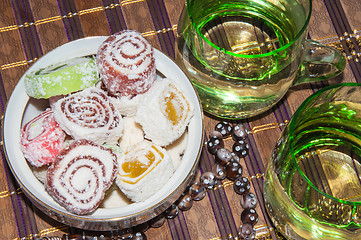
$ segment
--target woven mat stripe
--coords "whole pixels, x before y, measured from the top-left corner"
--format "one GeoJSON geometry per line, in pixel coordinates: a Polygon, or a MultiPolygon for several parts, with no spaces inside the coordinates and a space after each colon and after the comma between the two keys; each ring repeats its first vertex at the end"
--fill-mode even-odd
{"type": "MultiPolygon", "coordinates": [[[[249,145],[250,147],[248,156],[245,157],[244,160],[248,171],[251,176],[255,176],[258,174],[263,174],[265,171],[265,167],[262,160],[256,144],[255,140],[252,135],[249,135],[249,145]]],[[[261,210],[261,214],[258,213],[259,216],[263,216],[268,228],[272,228],[273,226],[268,216],[265,206],[263,192],[263,178],[255,178],[251,180],[255,192],[254,193],[258,200],[258,204],[261,210]]],[[[271,239],[278,239],[274,231],[270,231],[271,239]]],[[[250,131],[250,125],[245,123],[245,127],[250,131]]]]}
{"type": "MultiPolygon", "coordinates": [[[[125,20],[123,15],[122,10],[120,6],[116,6],[118,7],[110,8],[106,9],[105,12],[109,25],[111,33],[112,34],[113,34],[127,28],[125,20]]],[[[103,0],[103,5],[104,7],[109,6],[112,4],[117,4],[120,2],[116,0],[103,0]]]]}
{"type": "MultiPolygon", "coordinates": [[[[79,16],[75,15],[75,16],[63,18],[63,21],[64,25],[67,35],[69,41],[72,41],[77,39],[82,38],[85,36],[81,26],[79,16]]],[[[76,13],[77,11],[75,3],[73,0],[58,0],[58,5],[62,16],[66,16],[66,15],[70,16],[71,13],[76,13]]]]}
{"type": "MultiPolygon", "coordinates": [[[[23,217],[22,211],[22,207],[20,203],[20,198],[23,197],[16,194],[12,194],[10,195],[12,207],[14,212],[16,224],[17,224],[18,235],[21,236],[26,236],[27,233],[26,228],[23,217]]],[[[6,179],[8,190],[10,193],[15,192],[19,187],[19,186],[11,172],[7,163],[4,151],[1,151],[1,155],[2,163],[4,167],[6,179]]],[[[4,115],[7,101],[7,99],[3,82],[3,80],[0,73],[0,113],[2,116],[4,115]]]]}
{"type": "Polygon", "coordinates": [[[286,100],[285,96],[283,99],[282,99],[272,108],[274,116],[275,116],[277,123],[283,123],[287,120],[288,122],[292,116],[292,115],[289,104],[288,103],[286,100]]]}
{"type": "MultiPolygon", "coordinates": [[[[163,0],[148,0],[147,3],[153,22],[156,31],[163,29],[167,29],[172,28],[172,26],[163,0]]],[[[169,57],[174,58],[174,49],[175,37],[173,31],[168,31],[164,33],[157,34],[158,40],[159,40],[162,52],[163,52],[169,56],[169,57]]]]}
{"type": "MultiPolygon", "coordinates": [[[[235,221],[233,217],[232,210],[230,205],[225,191],[224,188],[217,188],[219,189],[215,191],[218,198],[222,200],[220,203],[221,205],[221,209],[219,210],[223,211],[227,218],[227,227],[229,227],[228,233],[229,231],[232,235],[233,236],[237,236],[238,233],[237,229],[238,229],[235,221]]],[[[241,213],[237,213],[239,214],[238,216],[239,218],[241,213]]]]}
{"type": "Polygon", "coordinates": [[[187,226],[186,220],[184,216],[182,211],[179,210],[178,213],[177,217],[176,217],[172,219],[167,219],[169,229],[172,236],[172,239],[185,239],[183,240],[191,239],[188,227],[187,226]]]}
{"type": "MultiPolygon", "coordinates": [[[[34,25],[24,28],[19,28],[19,30],[27,60],[31,60],[32,59],[37,58],[43,55],[40,44],[40,41],[35,27],[34,25]]],[[[34,22],[34,19],[32,15],[30,6],[28,1],[23,1],[17,0],[12,2],[12,4],[15,15],[16,20],[18,25],[25,25],[34,22]]]]}
{"type": "MultiPolygon", "coordinates": [[[[19,234],[19,236],[26,236],[30,234],[33,234],[38,232],[34,214],[31,208],[32,206],[30,202],[26,199],[24,195],[20,195],[15,197],[11,197],[16,220],[19,234]]],[[[35,26],[30,26],[25,28],[20,28],[19,31],[21,38],[24,50],[27,60],[30,60],[42,56],[42,52],[38,35],[35,26]]],[[[25,25],[34,21],[30,6],[28,1],[12,1],[12,5],[16,20],[18,25],[25,25]]],[[[4,162],[7,180],[9,187],[10,192],[18,187],[16,181],[6,163],[4,162]]]]}
{"type": "MultiPolygon", "coordinates": [[[[25,236],[27,236],[28,230],[23,217],[22,206],[21,206],[23,195],[13,194],[10,195],[10,196],[16,222],[17,226],[18,233],[20,237],[25,236]]],[[[16,192],[16,191],[19,187],[10,170],[6,161],[5,155],[3,151],[1,151],[1,155],[3,162],[3,164],[7,181],[8,189],[9,192],[16,192]]]]}
{"type": "Polygon", "coordinates": [[[338,0],[323,0],[326,7],[335,29],[341,41],[342,46],[344,50],[349,61],[348,61],[351,69],[357,82],[361,82],[361,62],[356,62],[352,55],[350,47],[345,39],[345,35],[348,35],[347,40],[351,40],[353,47],[358,46],[357,42],[355,41],[354,37],[349,37],[349,35],[353,33],[349,24],[341,4],[338,0]]]}
{"type": "Polygon", "coordinates": [[[172,219],[167,219],[168,225],[173,239],[179,239],[186,240],[190,240],[191,238],[190,234],[188,230],[187,224],[182,211],[179,211],[178,216],[172,219]]]}
{"type": "Polygon", "coordinates": [[[4,115],[7,102],[7,98],[5,89],[3,81],[1,74],[0,75],[0,113],[2,117],[4,115]]]}
{"type": "MultiPolygon", "coordinates": [[[[213,213],[222,239],[226,239],[229,235],[236,236],[237,232],[237,227],[232,214],[231,208],[228,201],[224,188],[218,188],[217,190],[208,192],[208,197],[210,201],[213,213]]],[[[204,146],[203,151],[201,158],[200,166],[200,170],[202,173],[207,172],[212,172],[212,167],[215,163],[214,157],[206,151],[208,150],[204,146]]],[[[206,135],[206,141],[208,140],[206,135]]]]}
{"type": "MultiPolygon", "coordinates": [[[[211,191],[207,193],[211,206],[213,210],[213,213],[215,217],[216,223],[220,232],[221,236],[225,236],[227,235],[222,218],[222,217],[219,212],[220,211],[215,211],[217,204],[214,195],[213,191],[211,191]]],[[[206,172],[210,172],[212,169],[213,164],[215,163],[213,157],[210,157],[207,151],[205,146],[202,151],[202,153],[200,161],[200,170],[202,174],[206,172]]],[[[205,139],[206,141],[209,139],[205,139]]]]}
{"type": "MultiPolygon", "coordinates": [[[[334,0],[334,9],[338,10],[339,15],[342,19],[343,20],[342,22],[347,33],[353,45],[352,48],[354,48],[357,53],[360,53],[360,48],[354,36],[353,37],[353,32],[349,22],[347,18],[344,10],[340,1],[341,0],[334,0]]],[[[360,58],[359,60],[361,60],[360,58]]]]}

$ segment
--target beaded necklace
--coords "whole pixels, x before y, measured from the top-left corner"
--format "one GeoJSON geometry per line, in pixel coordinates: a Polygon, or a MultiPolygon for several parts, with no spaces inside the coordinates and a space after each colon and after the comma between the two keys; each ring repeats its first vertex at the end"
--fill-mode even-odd
{"type": "MultiPolygon", "coordinates": [[[[254,227],[258,220],[258,215],[255,209],[257,205],[257,197],[250,191],[251,187],[250,180],[246,177],[242,176],[243,170],[240,163],[241,159],[247,156],[249,151],[249,145],[247,141],[249,134],[254,132],[264,130],[255,128],[251,131],[246,130],[242,124],[237,124],[233,126],[225,120],[216,124],[215,129],[209,133],[208,141],[204,143],[209,153],[213,155],[216,163],[212,167],[212,171],[202,173],[198,181],[196,181],[182,194],[180,198],[165,211],[147,222],[141,224],[132,228],[120,230],[117,234],[117,239],[138,240],[147,240],[145,233],[150,227],[159,228],[164,224],[166,219],[172,219],[178,216],[179,211],[187,211],[193,206],[193,202],[202,200],[205,196],[207,191],[216,189],[220,181],[227,178],[233,182],[233,188],[235,192],[241,196],[240,204],[243,208],[241,215],[241,220],[242,224],[238,229],[238,238],[243,239],[254,239],[256,234],[254,227]],[[231,138],[235,141],[232,146],[232,151],[224,147],[224,139],[231,138]]],[[[65,235],[61,238],[47,237],[41,238],[44,240],[82,240],[84,236],[77,234],[65,235]]],[[[281,126],[283,124],[278,124],[274,126],[263,126],[268,129],[281,126]]],[[[105,237],[98,239],[109,239],[105,237]]]]}

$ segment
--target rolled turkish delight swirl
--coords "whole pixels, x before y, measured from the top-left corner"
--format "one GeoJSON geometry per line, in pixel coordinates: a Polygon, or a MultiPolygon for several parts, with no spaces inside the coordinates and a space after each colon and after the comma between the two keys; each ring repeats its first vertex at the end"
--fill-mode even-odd
{"type": "Polygon", "coordinates": [[[54,119],[53,111],[49,108],[25,124],[21,131],[20,147],[25,157],[29,163],[36,167],[40,167],[44,165],[48,164],[52,162],[63,147],[64,142],[66,134],[54,119]]]}
{"type": "Polygon", "coordinates": [[[146,92],[150,87],[154,81],[156,76],[155,60],[154,55],[153,48],[140,33],[132,30],[123,30],[111,36],[103,42],[98,51],[96,59],[101,78],[107,89],[107,91],[116,96],[134,96],[138,94],[146,92]]]}
{"type": "Polygon", "coordinates": [[[171,157],[165,149],[147,140],[143,140],[133,145],[128,146],[120,162],[119,170],[115,181],[117,185],[128,198],[135,202],[139,202],[144,201],[158,192],[171,177],[175,169],[171,157]]]}
{"type": "Polygon", "coordinates": [[[111,102],[109,98],[104,91],[96,87],[92,87],[59,100],[53,105],[55,119],[64,130],[75,139],[87,139],[95,142],[101,144],[105,142],[113,143],[117,141],[122,134],[123,128],[123,124],[121,115],[111,102]]]}
{"type": "Polygon", "coordinates": [[[103,199],[106,191],[111,185],[115,177],[118,170],[118,161],[116,156],[112,150],[87,140],[82,139],[73,142],[66,148],[61,151],[53,163],[48,169],[45,184],[46,189],[53,198],[70,212],[81,215],[93,212],[99,205],[103,199]]]}
{"type": "Polygon", "coordinates": [[[184,133],[194,114],[194,107],[192,103],[173,79],[167,78],[163,78],[155,82],[150,90],[146,93],[144,95],[137,107],[137,112],[135,116],[135,121],[141,125],[146,138],[161,146],[166,146],[172,143],[181,137],[183,133],[184,133]]]}

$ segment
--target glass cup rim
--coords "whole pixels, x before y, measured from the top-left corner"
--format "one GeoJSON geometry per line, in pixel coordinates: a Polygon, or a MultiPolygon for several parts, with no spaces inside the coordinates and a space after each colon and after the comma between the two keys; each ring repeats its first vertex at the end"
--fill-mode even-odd
{"type": "Polygon", "coordinates": [[[293,45],[303,34],[306,30],[308,26],[311,17],[312,7],[312,0],[308,0],[309,4],[308,14],[304,24],[300,30],[296,35],[290,42],[283,46],[279,48],[269,52],[261,54],[248,55],[235,53],[232,52],[221,48],[210,41],[203,35],[195,25],[191,15],[189,14],[190,12],[189,5],[191,0],[186,0],[186,5],[188,12],[189,17],[192,24],[197,33],[211,46],[219,51],[221,51],[228,55],[229,55],[242,58],[259,58],[264,57],[271,56],[285,50],[286,49],[293,45]]]}
{"type": "Polygon", "coordinates": [[[311,187],[324,196],[328,198],[344,204],[355,206],[357,205],[357,206],[361,205],[361,201],[352,202],[347,200],[343,200],[335,197],[324,192],[317,188],[313,183],[304,173],[300,168],[297,161],[296,161],[294,149],[293,144],[294,135],[293,132],[295,126],[295,122],[296,120],[308,104],[311,101],[316,98],[323,93],[331,89],[334,89],[339,88],[345,86],[356,86],[361,87],[361,83],[349,82],[345,83],[334,84],[326,87],[325,87],[319,90],[308,97],[298,108],[294,114],[290,122],[289,123],[289,145],[291,160],[294,164],[295,165],[297,170],[300,174],[311,187]]]}

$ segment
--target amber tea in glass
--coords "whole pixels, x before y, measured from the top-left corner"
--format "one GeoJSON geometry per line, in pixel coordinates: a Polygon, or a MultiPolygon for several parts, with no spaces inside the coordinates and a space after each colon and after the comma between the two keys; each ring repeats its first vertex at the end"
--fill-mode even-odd
{"type": "Polygon", "coordinates": [[[330,86],[319,91],[312,95],[300,106],[283,132],[269,160],[264,180],[265,202],[270,217],[282,234],[289,239],[361,239],[361,84],[349,83],[330,86]]]}
{"type": "Polygon", "coordinates": [[[267,110],[279,101],[293,84],[330,78],[340,73],[346,64],[343,57],[337,50],[314,41],[304,39],[311,12],[311,0],[187,0],[179,21],[176,45],[176,61],[193,83],[200,97],[203,108],[206,112],[221,118],[238,119],[254,116],[267,110]]]}

